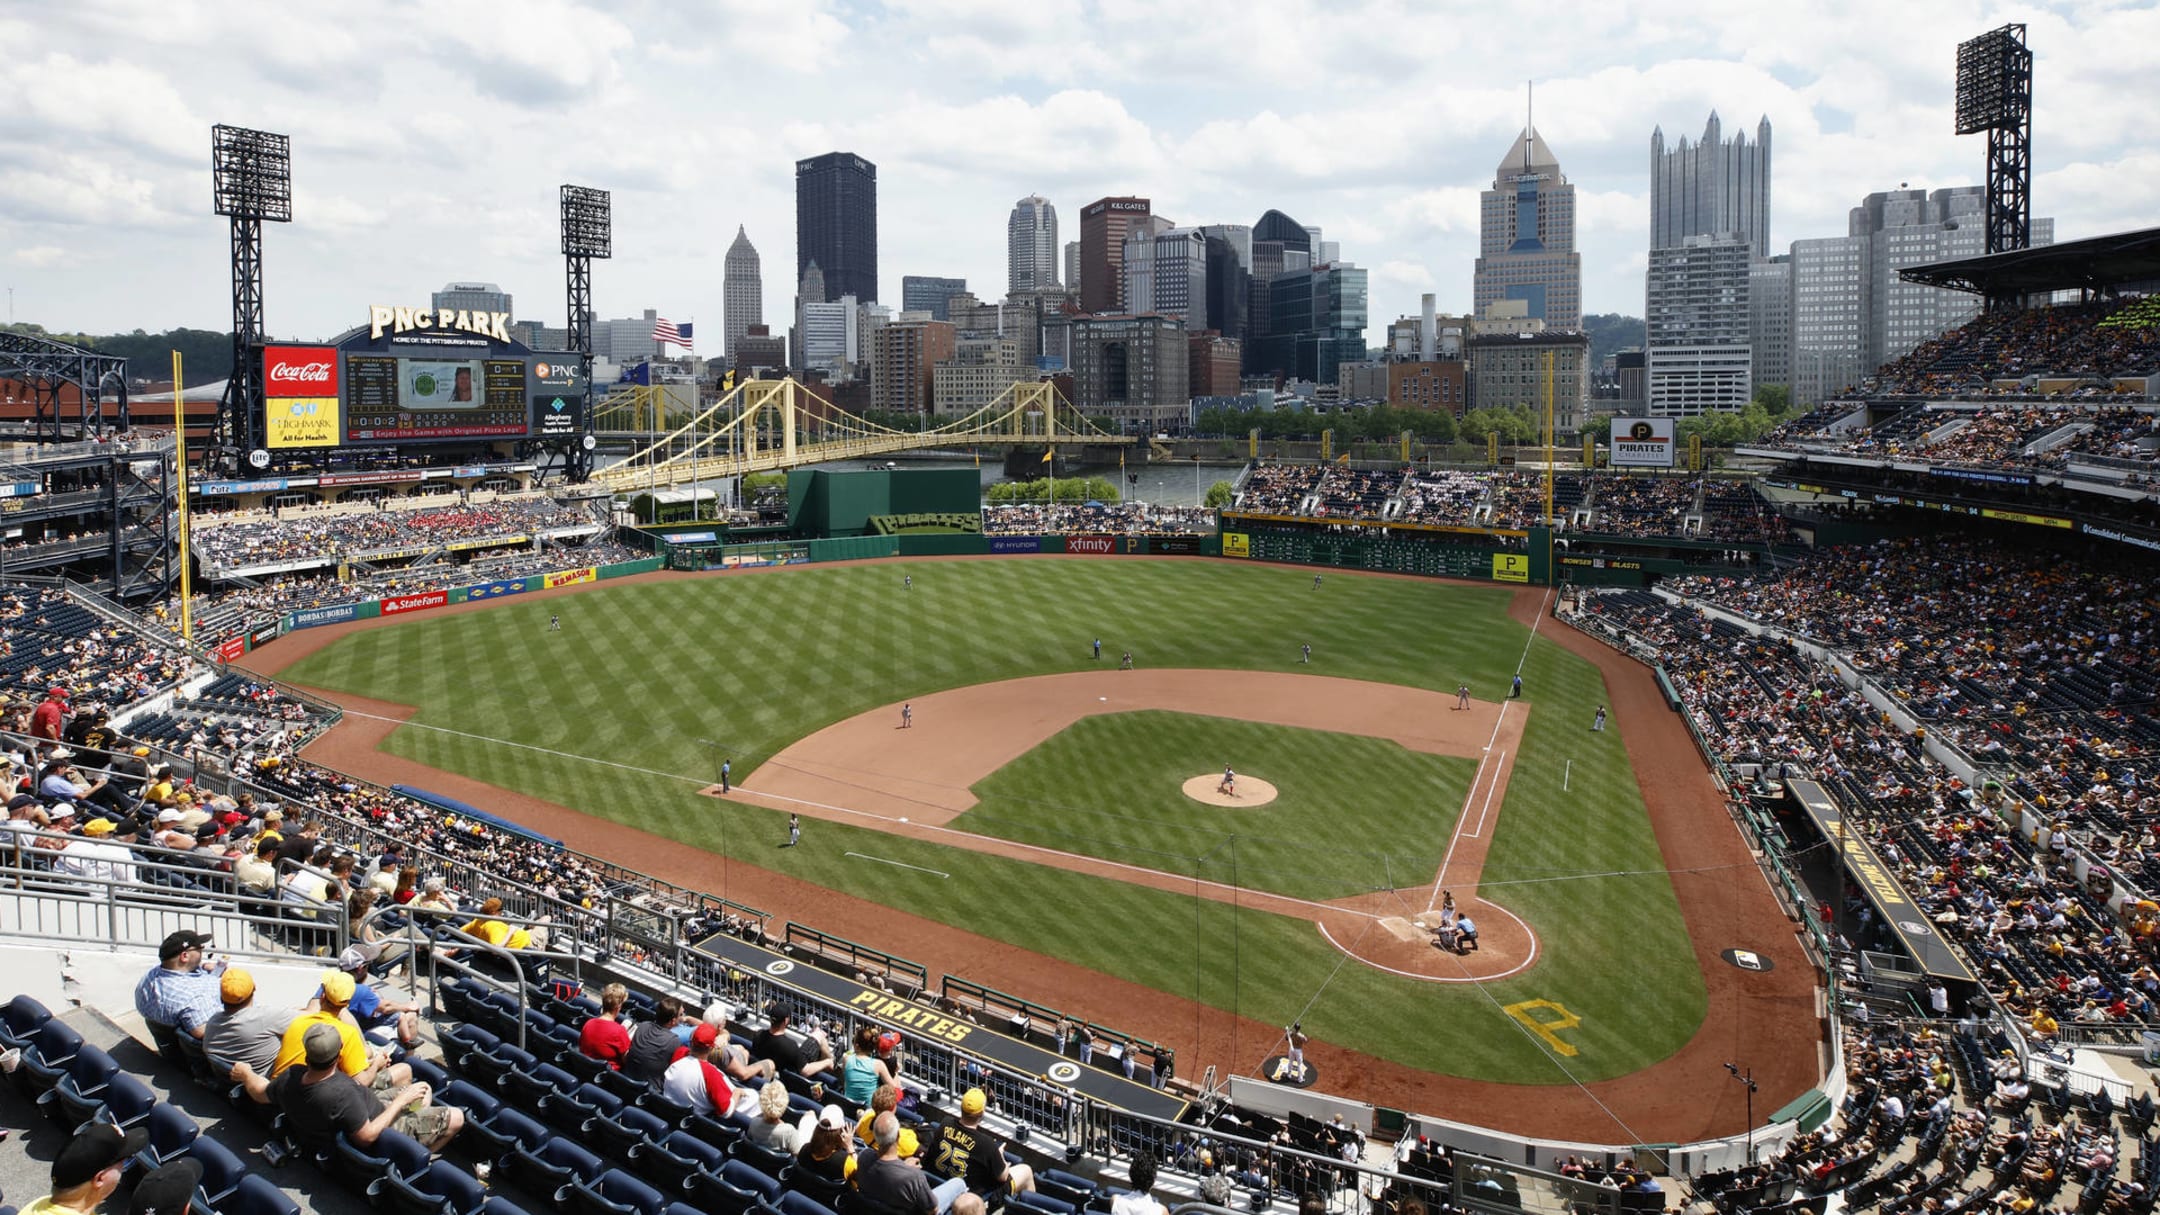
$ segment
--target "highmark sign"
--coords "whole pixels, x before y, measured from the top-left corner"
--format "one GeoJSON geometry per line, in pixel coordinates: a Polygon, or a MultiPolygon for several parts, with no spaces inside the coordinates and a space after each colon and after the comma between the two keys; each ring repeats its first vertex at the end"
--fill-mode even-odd
{"type": "Polygon", "coordinates": [[[506,329],[512,314],[506,311],[434,309],[371,305],[369,309],[370,340],[379,339],[385,332],[404,333],[419,330],[435,331],[453,330],[471,333],[497,341],[508,342],[512,340],[506,329]]]}

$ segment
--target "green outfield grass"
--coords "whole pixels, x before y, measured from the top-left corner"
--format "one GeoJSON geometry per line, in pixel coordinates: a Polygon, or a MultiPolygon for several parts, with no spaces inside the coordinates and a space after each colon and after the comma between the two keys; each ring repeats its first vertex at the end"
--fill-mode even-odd
{"type": "Polygon", "coordinates": [[[965,830],[1171,872],[1194,873],[1217,856],[1227,863],[1235,839],[1237,882],[1245,887],[1321,901],[1432,881],[1476,767],[1473,760],[1419,753],[1385,739],[1159,711],[1086,717],[973,787],[980,802],[953,822],[965,830]],[[1277,786],[1279,798],[1262,808],[1214,808],[1183,796],[1184,780],[1216,771],[1215,756],[1234,764],[1241,778],[1261,778],[1277,786]]]}
{"type": "MultiPolygon", "coordinates": [[[[398,754],[663,834],[1195,1000],[1196,1025],[1227,1010],[1280,1025],[1299,1015],[1323,1039],[1433,1071],[1532,1084],[1622,1076],[1673,1053],[1702,1022],[1706,995],[1619,737],[1627,722],[1598,735],[1586,729],[1604,690],[1593,666],[1542,640],[1530,645],[1524,670],[1529,723],[1488,860],[1486,893],[1529,920],[1545,950],[1530,974],[1476,987],[1404,980],[1343,959],[1309,923],[836,824],[812,823],[800,848],[779,851],[784,815],[696,796],[725,752],[739,780],[797,737],[870,708],[973,683],[1087,668],[1091,639],[1148,667],[1267,669],[1376,680],[1498,698],[1524,651],[1527,631],[1506,617],[1507,590],[1398,579],[1333,576],[1316,592],[1309,570],[1230,563],[1017,559],[1005,561],[846,565],[645,583],[360,631],[294,666],[284,677],[420,708],[387,745],[398,754]],[[1557,1061],[1501,1008],[1529,998],[1556,1001],[1583,1020],[1565,1035],[1580,1053],[1557,1061]],[[955,881],[849,858],[852,850],[955,874],[955,881]],[[1296,664],[1303,642],[1314,645],[1313,667],[1296,664]]],[[[1269,885],[1311,894],[1431,878],[1468,778],[1469,764],[1361,739],[1166,714],[1129,714],[1084,721],[1068,732],[1079,743],[1114,742],[1124,772],[1090,771],[1061,735],[987,780],[982,832],[1029,839],[1014,806],[1054,800],[1098,847],[1153,848],[1197,860],[1151,867],[1241,882],[1248,852],[1276,847],[1269,885]],[[1212,823],[1190,804],[1157,831],[1135,822],[1128,778],[1213,769],[1226,742],[1289,749],[1301,766],[1365,775],[1376,800],[1356,809],[1322,791],[1296,810],[1327,843],[1293,852],[1274,844],[1295,831],[1212,823]]],[[[1238,764],[1271,779],[1272,756],[1238,764]]],[[[815,924],[815,908],[774,908],[815,924]]],[[[906,956],[905,939],[869,942],[906,956]]]]}

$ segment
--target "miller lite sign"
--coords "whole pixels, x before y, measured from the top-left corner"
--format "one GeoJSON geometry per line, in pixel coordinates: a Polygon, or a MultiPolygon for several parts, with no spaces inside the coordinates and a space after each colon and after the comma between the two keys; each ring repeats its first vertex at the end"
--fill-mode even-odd
{"type": "Polygon", "coordinates": [[[336,352],[333,347],[265,346],[264,351],[263,375],[264,395],[270,398],[308,397],[313,398],[336,397],[339,393],[336,352]]]}

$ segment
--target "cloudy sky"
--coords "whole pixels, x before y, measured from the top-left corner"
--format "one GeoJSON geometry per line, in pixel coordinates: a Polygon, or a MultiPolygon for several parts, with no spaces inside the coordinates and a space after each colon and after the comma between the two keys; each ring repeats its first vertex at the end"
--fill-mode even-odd
{"type": "Polygon", "coordinates": [[[1102,194],[1141,194],[1178,223],[1251,222],[1272,206],[1319,227],[1370,274],[1375,329],[1436,291],[1442,311],[1468,308],[1479,195],[1523,121],[1524,81],[1536,81],[1536,122],[1578,191],[1585,310],[1641,313],[1650,129],[1696,137],[1714,107],[1731,133],[1767,114],[1775,128],[1773,243],[1844,232],[1845,211],[1871,189],[1975,184],[1983,176],[1984,140],[1950,133],[1955,43],[2007,21],[2026,21],[2037,58],[2034,207],[2067,239],[2159,223],[2160,144],[2148,117],[2160,60],[2160,10],[2151,2],[1934,2],[1441,4],[1430,0],[653,0],[348,0],[13,0],[0,8],[0,45],[11,46],[9,121],[0,125],[0,268],[16,319],[87,332],[229,324],[225,225],[210,212],[209,129],[217,121],[285,132],[293,138],[295,221],[266,235],[268,329],[281,337],[324,338],[364,318],[368,303],[419,304],[448,280],[494,280],[515,293],[517,315],[560,325],[564,311],[554,190],[565,181],[613,190],[615,258],[595,269],[595,301],[603,318],[642,311],[720,325],[722,256],[742,223],[764,258],[767,320],[783,325],[794,279],[793,161],[845,149],[879,165],[881,298],[897,304],[902,274],[962,275],[985,296],[1005,289],[1004,224],[1014,199],[1040,192],[1058,206],[1062,240],[1076,238],[1079,207],[1102,194]]]}

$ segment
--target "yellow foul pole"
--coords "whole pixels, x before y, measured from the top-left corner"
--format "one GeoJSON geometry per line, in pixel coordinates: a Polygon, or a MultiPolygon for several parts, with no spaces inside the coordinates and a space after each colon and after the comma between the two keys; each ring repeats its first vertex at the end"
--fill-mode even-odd
{"type": "Polygon", "coordinates": [[[1554,405],[1554,382],[1555,352],[1549,349],[1544,354],[1543,380],[1544,412],[1545,513],[1547,522],[1548,553],[1547,570],[1549,584],[1555,581],[1552,559],[1552,534],[1556,526],[1553,519],[1554,495],[1554,430],[1555,426],[1554,405]]]}
{"type": "Polygon", "coordinates": [[[182,373],[183,355],[175,349],[172,354],[173,393],[178,501],[178,529],[177,552],[179,566],[180,630],[184,641],[192,641],[191,584],[189,545],[189,513],[182,373]]]}

